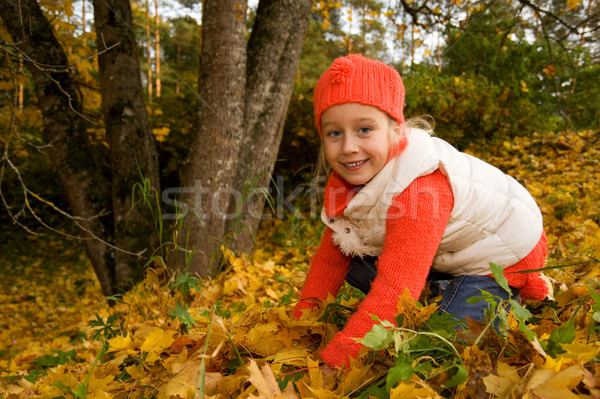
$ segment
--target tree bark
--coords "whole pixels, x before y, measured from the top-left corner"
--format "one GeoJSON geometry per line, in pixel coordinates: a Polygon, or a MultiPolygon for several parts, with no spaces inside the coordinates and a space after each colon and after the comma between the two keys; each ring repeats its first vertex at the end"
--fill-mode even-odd
{"type": "MultiPolygon", "coordinates": [[[[141,182],[140,174],[150,182],[152,188],[159,194],[158,162],[155,143],[151,131],[144,102],[140,67],[131,14],[130,4],[128,0],[93,0],[97,42],[99,53],[98,60],[103,112],[108,141],[111,176],[111,192],[114,226],[114,245],[135,253],[145,251],[143,258],[146,260],[158,246],[159,240],[151,214],[144,204],[133,206],[133,196],[132,191],[135,184],[141,182]]],[[[117,284],[124,287],[132,281],[138,280],[142,275],[143,267],[142,260],[118,250],[115,254],[115,275],[117,284]]],[[[139,192],[135,198],[141,198],[139,192]]]]}
{"type": "Polygon", "coordinates": [[[184,250],[171,253],[171,264],[180,269],[188,269],[203,276],[216,274],[219,269],[219,249],[226,232],[228,214],[236,199],[235,195],[230,195],[236,176],[238,149],[242,142],[244,133],[242,129],[245,85],[246,37],[246,2],[235,0],[207,0],[204,4],[202,23],[202,41],[199,66],[198,91],[199,98],[197,131],[189,153],[183,177],[184,186],[194,188],[194,195],[186,202],[188,210],[179,233],[179,245],[184,250]]]}
{"type": "Polygon", "coordinates": [[[114,263],[113,250],[100,241],[92,238],[88,232],[98,237],[107,237],[112,228],[112,221],[107,217],[94,217],[105,211],[110,199],[109,183],[105,172],[107,168],[103,161],[107,154],[98,146],[93,146],[86,131],[90,124],[81,116],[82,108],[81,99],[68,65],[67,56],[55,36],[52,28],[35,0],[0,0],[0,14],[17,47],[24,56],[24,63],[32,75],[38,100],[38,105],[43,115],[44,130],[43,135],[49,145],[48,150],[51,162],[62,184],[73,215],[85,219],[79,223],[88,231],[80,233],[85,237],[83,244],[105,294],[110,295],[115,293],[114,263]]]}
{"type": "Polygon", "coordinates": [[[241,146],[239,160],[240,166],[236,180],[239,189],[249,184],[256,189],[250,197],[243,216],[237,220],[237,226],[229,226],[229,229],[238,232],[231,248],[248,252],[254,245],[253,237],[258,227],[265,202],[265,197],[259,194],[257,189],[269,187],[271,174],[275,164],[289,102],[292,93],[301,53],[303,40],[309,23],[312,1],[308,0],[262,0],[258,6],[256,18],[248,45],[247,77],[246,88],[244,129],[246,133],[245,145],[241,146]]]}
{"type": "MultiPolygon", "coordinates": [[[[86,16],[86,11],[85,6],[86,8],[86,4],[85,0],[82,0],[81,12],[82,18],[82,31],[84,35],[86,32],[86,23],[87,25],[86,16]]],[[[84,44],[85,46],[85,41],[84,44]]]]}
{"type": "Polygon", "coordinates": [[[155,58],[156,80],[156,96],[157,98],[161,97],[161,78],[160,74],[161,69],[160,48],[160,32],[159,28],[160,22],[160,18],[158,12],[158,0],[155,0],[155,58]]]}
{"type": "Polygon", "coordinates": [[[220,1],[208,0],[204,2],[202,41],[199,76],[199,129],[196,133],[188,158],[189,165],[185,172],[184,185],[194,190],[193,211],[189,201],[178,243],[185,250],[177,252],[173,265],[204,275],[214,276],[219,270],[221,244],[231,244],[235,238],[235,248],[249,250],[253,243],[252,233],[257,228],[265,199],[247,190],[251,185],[255,190],[267,187],[276,157],[287,108],[293,87],[293,79],[296,74],[304,35],[308,24],[312,2],[308,0],[261,0],[250,39],[247,45],[245,23],[246,3],[233,0],[220,1]],[[253,201],[251,212],[242,213],[248,200],[253,201]]]}
{"type": "Polygon", "coordinates": [[[151,46],[150,23],[149,0],[146,0],[146,18],[145,22],[146,42],[146,48],[145,46],[147,65],[148,65],[147,78],[148,101],[152,104],[153,96],[153,84],[152,69],[151,46]]]}
{"type": "MultiPolygon", "coordinates": [[[[17,103],[18,105],[18,109],[21,113],[23,111],[24,99],[24,85],[22,81],[18,81],[18,99],[17,103]]],[[[19,53],[19,75],[23,75],[23,54],[19,53]]]]}

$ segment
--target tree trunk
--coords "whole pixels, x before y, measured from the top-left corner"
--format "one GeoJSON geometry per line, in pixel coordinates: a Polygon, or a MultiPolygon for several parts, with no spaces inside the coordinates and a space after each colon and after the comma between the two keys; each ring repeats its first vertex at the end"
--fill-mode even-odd
{"type": "Polygon", "coordinates": [[[268,186],[269,176],[273,168],[301,51],[303,37],[308,24],[312,2],[308,0],[261,0],[251,36],[247,46],[245,24],[246,4],[235,0],[217,1],[206,0],[204,4],[199,77],[199,127],[188,156],[189,165],[184,174],[184,185],[194,191],[193,205],[188,201],[182,229],[179,233],[178,245],[185,250],[176,252],[171,265],[204,275],[214,276],[219,270],[221,244],[230,244],[237,234],[236,247],[247,250],[253,246],[252,233],[257,228],[265,197],[248,194],[248,185],[256,189],[268,186]],[[250,213],[242,213],[247,199],[253,202],[250,213]]]}
{"type": "MultiPolygon", "coordinates": [[[[255,188],[268,188],[280,144],[285,118],[297,71],[304,37],[308,26],[312,4],[310,0],[293,0],[287,1],[273,0],[259,2],[253,30],[248,44],[247,79],[246,88],[244,129],[246,133],[245,145],[240,148],[240,166],[236,182],[240,184],[249,184],[255,188]]],[[[233,231],[238,231],[232,249],[248,251],[254,246],[253,236],[258,227],[266,199],[255,190],[255,194],[250,197],[243,216],[237,221],[239,225],[228,227],[233,231]]],[[[237,189],[244,189],[239,184],[237,189]]]]}
{"type": "Polygon", "coordinates": [[[146,0],[146,18],[145,22],[146,38],[146,48],[145,46],[147,65],[148,65],[147,78],[148,101],[151,103],[153,98],[153,88],[152,65],[151,51],[150,28],[150,21],[149,4],[149,0],[146,0]]]}
{"type": "MultiPolygon", "coordinates": [[[[81,10],[82,20],[82,31],[85,36],[86,30],[86,11],[85,6],[86,8],[86,4],[85,0],[82,0],[82,6],[81,10]]],[[[85,46],[85,42],[84,40],[84,44],[85,46]]]]}
{"type": "MultiPolygon", "coordinates": [[[[160,242],[151,214],[144,203],[132,207],[133,202],[132,191],[135,184],[141,181],[140,174],[150,182],[152,189],[159,193],[158,163],[155,143],[150,129],[143,97],[140,67],[134,33],[131,29],[132,22],[129,0],[93,0],[98,52],[99,72],[102,100],[102,106],[109,148],[111,175],[111,191],[114,226],[114,245],[135,253],[145,251],[143,257],[146,261],[160,242]]],[[[142,260],[123,252],[116,251],[115,256],[115,274],[117,284],[124,286],[140,278],[143,270],[142,260]]],[[[141,194],[136,193],[135,198],[140,200],[141,194]]]]}
{"type": "MultiPolygon", "coordinates": [[[[176,57],[175,66],[176,72],[179,72],[179,67],[181,48],[181,44],[179,40],[177,40],[176,49],[176,57]]],[[[175,94],[178,95],[180,94],[180,77],[179,73],[175,73],[176,77],[175,94]]]]}
{"type": "MultiPolygon", "coordinates": [[[[24,99],[24,86],[23,82],[19,79],[18,86],[18,97],[17,101],[19,113],[23,111],[24,99]]],[[[19,69],[18,71],[20,76],[24,75],[23,74],[23,54],[19,52],[19,69]]]]}
{"type": "Polygon", "coordinates": [[[161,69],[160,48],[160,32],[159,28],[160,20],[158,12],[158,0],[155,0],[155,59],[156,81],[156,96],[157,98],[161,97],[161,80],[160,73],[161,69]]]}
{"type": "Polygon", "coordinates": [[[51,162],[62,184],[73,215],[84,218],[80,223],[88,231],[80,233],[86,238],[83,244],[105,294],[110,295],[114,293],[114,277],[113,250],[100,241],[91,238],[90,232],[97,237],[107,237],[112,229],[112,220],[108,217],[94,217],[105,211],[110,199],[109,182],[104,173],[106,154],[101,148],[92,145],[86,132],[89,125],[81,115],[82,108],[80,95],[69,70],[67,56],[55,36],[52,28],[35,0],[0,0],[0,14],[17,47],[25,56],[25,65],[32,75],[38,99],[38,105],[43,115],[44,129],[44,138],[50,145],[48,149],[51,162]]]}
{"type": "Polygon", "coordinates": [[[194,196],[187,198],[188,211],[183,221],[183,226],[178,235],[179,245],[184,250],[171,253],[171,265],[180,269],[189,269],[202,275],[214,275],[218,272],[220,255],[219,249],[226,232],[228,214],[236,199],[231,189],[235,184],[238,153],[244,138],[244,132],[242,128],[246,67],[246,2],[237,0],[205,0],[202,21],[202,42],[199,66],[198,91],[199,100],[197,129],[188,157],[188,164],[183,176],[184,187],[194,187],[194,196]]]}

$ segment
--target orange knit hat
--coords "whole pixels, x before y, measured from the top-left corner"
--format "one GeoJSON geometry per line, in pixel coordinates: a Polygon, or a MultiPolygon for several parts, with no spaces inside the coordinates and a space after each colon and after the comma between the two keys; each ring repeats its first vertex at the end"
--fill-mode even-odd
{"type": "Polygon", "coordinates": [[[314,102],[315,122],[321,136],[321,116],[324,111],[335,105],[346,103],[358,103],[373,106],[385,112],[400,123],[404,123],[403,111],[405,95],[405,89],[399,74],[395,69],[381,62],[370,59],[358,54],[354,54],[336,59],[329,69],[321,77],[314,88],[314,102]]]}

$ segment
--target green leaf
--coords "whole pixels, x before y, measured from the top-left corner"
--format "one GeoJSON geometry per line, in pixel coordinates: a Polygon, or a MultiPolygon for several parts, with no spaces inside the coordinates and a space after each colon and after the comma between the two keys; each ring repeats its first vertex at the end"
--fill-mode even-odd
{"type": "Polygon", "coordinates": [[[385,390],[377,386],[370,386],[359,394],[358,398],[360,399],[367,398],[387,399],[390,397],[389,396],[385,390]]]}
{"type": "Polygon", "coordinates": [[[510,299],[509,302],[513,311],[514,315],[519,321],[523,321],[527,320],[532,317],[532,315],[527,309],[522,306],[516,301],[514,299],[510,299]]]}
{"type": "Polygon", "coordinates": [[[497,305],[496,299],[497,301],[501,300],[501,298],[497,296],[493,295],[487,291],[483,290],[480,289],[481,295],[482,296],[476,297],[472,297],[467,299],[467,302],[471,304],[475,304],[483,300],[489,303],[493,307],[497,305]]]}
{"type": "Polygon", "coordinates": [[[557,355],[565,352],[560,344],[562,343],[567,344],[572,343],[575,338],[575,334],[574,319],[571,319],[551,333],[549,338],[545,349],[547,353],[553,357],[557,355]]]}
{"type": "Polygon", "coordinates": [[[456,372],[444,385],[449,388],[452,388],[466,381],[468,376],[467,370],[464,366],[460,364],[456,364],[457,371],[456,372]]]}
{"type": "Polygon", "coordinates": [[[575,338],[575,332],[574,319],[572,318],[552,332],[549,338],[549,341],[554,342],[569,344],[573,342],[575,338]]]}
{"type": "Polygon", "coordinates": [[[379,324],[375,324],[371,330],[365,334],[364,338],[361,341],[362,344],[374,350],[381,350],[387,348],[389,344],[393,341],[393,334],[394,330],[386,328],[379,324]]]}
{"type": "Polygon", "coordinates": [[[507,292],[508,292],[510,296],[512,296],[512,292],[509,287],[508,282],[505,276],[504,275],[504,268],[494,263],[490,262],[490,268],[492,272],[492,274],[497,283],[507,292]]]}
{"type": "Polygon", "coordinates": [[[523,320],[519,320],[518,325],[519,330],[524,334],[525,334],[529,341],[534,341],[535,337],[536,339],[536,334],[526,326],[526,325],[523,320]]]}
{"type": "Polygon", "coordinates": [[[395,327],[392,323],[387,320],[382,320],[380,324],[386,328],[393,328],[395,327]]]}
{"type": "Polygon", "coordinates": [[[400,381],[410,379],[414,371],[410,364],[402,362],[397,364],[388,371],[386,381],[386,388],[388,392],[400,381]]]}
{"type": "Polygon", "coordinates": [[[73,392],[77,398],[82,399],[86,399],[87,395],[87,387],[84,383],[80,383],[73,392]]]}
{"type": "Polygon", "coordinates": [[[397,327],[398,326],[403,326],[404,320],[405,315],[403,313],[399,313],[396,317],[395,319],[397,327]]]}
{"type": "MultiPolygon", "coordinates": [[[[590,293],[590,294],[595,302],[596,303],[592,306],[595,311],[600,311],[600,294],[597,293],[594,289],[589,286],[587,287],[590,293]]],[[[599,320],[594,319],[597,321],[599,320]]]]}
{"type": "Polygon", "coordinates": [[[196,322],[192,315],[189,312],[189,308],[185,305],[184,305],[177,301],[175,309],[170,312],[169,315],[174,318],[176,318],[183,324],[187,327],[191,327],[196,326],[196,322]]]}

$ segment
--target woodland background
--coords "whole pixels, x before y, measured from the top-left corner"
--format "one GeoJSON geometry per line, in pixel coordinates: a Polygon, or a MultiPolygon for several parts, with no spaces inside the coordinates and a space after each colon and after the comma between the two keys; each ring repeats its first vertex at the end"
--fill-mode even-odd
{"type": "MultiPolygon", "coordinates": [[[[187,16],[169,17],[167,3],[144,1],[1,1],[0,110],[2,153],[0,168],[0,235],[1,271],[0,394],[4,397],[319,397],[600,397],[598,246],[600,241],[599,174],[597,169],[600,110],[599,7],[597,1],[396,1],[358,0],[305,2],[265,1],[250,6],[238,1],[204,2],[202,22],[187,16]],[[526,303],[510,315],[499,305],[492,316],[502,319],[504,334],[473,323],[463,335],[433,313],[436,299],[424,297],[420,304],[403,297],[399,327],[374,330],[365,344],[387,355],[365,353],[352,367],[324,379],[318,370],[318,350],[342,325],[361,295],[348,287],[319,312],[300,322],[288,318],[321,234],[313,169],[320,146],[312,115],[312,87],[336,57],[352,52],[383,60],[399,69],[407,90],[405,115],[432,115],[437,135],[510,173],[528,188],[542,208],[550,247],[547,274],[555,289],[553,297],[541,303],[526,303]],[[226,198],[217,206],[233,217],[199,222],[185,208],[198,210],[182,190],[199,180],[212,191],[233,186],[245,201],[226,198]],[[261,221],[249,216],[246,197],[269,217],[261,221]],[[38,29],[36,18],[49,24],[38,29]]],[[[174,7],[199,7],[193,2],[180,2],[174,7]]]]}

